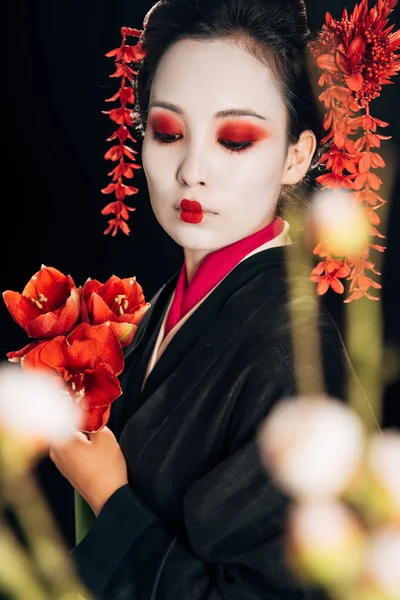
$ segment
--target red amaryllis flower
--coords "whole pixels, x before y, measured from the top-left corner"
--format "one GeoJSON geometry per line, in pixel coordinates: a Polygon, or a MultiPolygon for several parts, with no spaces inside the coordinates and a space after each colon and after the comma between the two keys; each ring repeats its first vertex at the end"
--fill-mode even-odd
{"type": "Polygon", "coordinates": [[[82,311],[83,321],[94,324],[109,322],[112,329],[123,347],[130,344],[136,331],[138,323],[151,304],[146,303],[142,288],[134,278],[121,279],[113,274],[104,285],[96,280],[88,280],[84,285],[82,291],[82,311]]]}
{"type": "Polygon", "coordinates": [[[47,267],[43,265],[41,269],[33,275],[21,294],[10,290],[3,292],[3,299],[12,317],[27,333],[29,337],[39,339],[47,339],[70,333],[77,323],[80,317],[80,295],[71,277],[52,267],[47,267]]]}
{"type": "Polygon", "coordinates": [[[25,355],[21,364],[26,369],[42,369],[53,370],[66,382],[68,394],[73,401],[80,403],[85,415],[81,430],[85,432],[96,432],[103,428],[108,421],[111,403],[121,395],[121,388],[117,377],[122,371],[124,363],[123,353],[119,342],[112,330],[107,324],[92,326],[86,323],[80,323],[69,336],[58,336],[52,340],[39,344],[25,355]]]}

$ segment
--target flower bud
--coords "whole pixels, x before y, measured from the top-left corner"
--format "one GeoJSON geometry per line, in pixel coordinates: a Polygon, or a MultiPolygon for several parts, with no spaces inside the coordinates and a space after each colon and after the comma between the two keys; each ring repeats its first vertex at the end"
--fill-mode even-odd
{"type": "Polygon", "coordinates": [[[343,600],[398,600],[400,597],[400,529],[390,526],[373,531],[366,550],[364,563],[360,577],[354,586],[347,590],[343,596],[343,600]]]}
{"type": "Polygon", "coordinates": [[[356,515],[343,504],[331,500],[305,503],[293,506],[289,514],[288,527],[286,537],[287,557],[294,570],[302,580],[329,589],[351,584],[357,578],[362,566],[366,543],[366,534],[356,515]]]}
{"type": "Polygon", "coordinates": [[[304,397],[280,401],[261,425],[258,438],[261,459],[266,469],[275,479],[282,489],[291,495],[300,499],[310,499],[336,497],[342,494],[362,465],[363,439],[362,425],[357,415],[340,401],[326,396],[304,397]]]}
{"type": "Polygon", "coordinates": [[[367,484],[364,493],[364,506],[368,516],[375,522],[396,522],[400,527],[400,434],[394,430],[385,431],[373,434],[370,440],[367,457],[367,484]]]}
{"type": "Polygon", "coordinates": [[[351,195],[341,190],[323,190],[316,193],[312,202],[313,207],[310,216],[310,224],[312,232],[318,241],[325,241],[328,245],[332,252],[340,256],[353,255],[363,251],[368,247],[369,225],[365,213],[362,208],[351,195]]]}
{"type": "Polygon", "coordinates": [[[0,412],[1,434],[4,444],[3,452],[12,446],[23,448],[25,453],[39,456],[47,450],[49,445],[54,442],[66,442],[79,427],[82,414],[80,408],[71,403],[64,391],[64,387],[60,381],[44,372],[22,370],[20,366],[4,363],[0,368],[0,412]]]}
{"type": "Polygon", "coordinates": [[[400,597],[400,528],[389,526],[374,532],[368,549],[364,568],[365,574],[365,578],[368,582],[369,587],[378,591],[385,600],[398,600],[400,597]]]}

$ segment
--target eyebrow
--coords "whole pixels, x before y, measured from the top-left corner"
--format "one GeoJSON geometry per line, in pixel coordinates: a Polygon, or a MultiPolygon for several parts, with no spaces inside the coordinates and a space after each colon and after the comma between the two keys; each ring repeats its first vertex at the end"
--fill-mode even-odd
{"type": "MultiPolygon", "coordinates": [[[[242,109],[237,108],[233,109],[227,109],[219,111],[213,115],[215,118],[247,116],[255,117],[264,121],[267,121],[266,117],[263,116],[249,109],[245,108],[242,109]]],[[[180,115],[184,115],[184,111],[178,106],[168,102],[162,101],[154,101],[150,103],[149,108],[156,107],[163,108],[174,112],[180,115]]]]}

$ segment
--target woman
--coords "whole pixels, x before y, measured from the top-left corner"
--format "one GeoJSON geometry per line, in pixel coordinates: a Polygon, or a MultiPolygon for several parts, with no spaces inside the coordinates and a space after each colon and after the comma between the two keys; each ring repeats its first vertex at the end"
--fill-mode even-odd
{"type": "MultiPolygon", "coordinates": [[[[279,399],[298,393],[293,355],[290,296],[286,260],[294,257],[296,245],[290,245],[288,225],[276,216],[283,189],[301,183],[312,165],[322,133],[320,117],[306,72],[305,51],[309,37],[303,1],[261,0],[171,0],[158,3],[150,13],[143,42],[147,53],[137,81],[138,99],[144,134],[142,160],[153,210],[161,226],[184,250],[184,267],[155,295],[127,354],[122,396],[113,404],[109,427],[89,438],[78,434],[73,444],[52,450],[51,457],[73,486],[87,499],[97,517],[91,532],[71,551],[82,578],[97,598],[159,600],[248,600],[309,599],[321,596],[294,580],[285,562],[283,539],[288,501],[262,468],[255,438],[259,426],[279,399]]],[[[305,298],[304,307],[313,301],[318,315],[326,393],[342,398],[347,358],[340,338],[328,315],[317,307],[315,298],[305,298]]],[[[318,380],[318,366],[307,359],[301,367],[311,383],[318,380]]],[[[303,279],[308,280],[309,269],[297,265],[303,279]]]]}

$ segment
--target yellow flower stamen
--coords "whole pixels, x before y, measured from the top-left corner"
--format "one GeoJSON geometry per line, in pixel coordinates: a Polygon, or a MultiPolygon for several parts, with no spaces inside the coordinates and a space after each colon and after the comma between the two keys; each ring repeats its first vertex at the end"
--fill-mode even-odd
{"type": "Polygon", "coordinates": [[[39,309],[43,309],[43,305],[36,299],[34,298],[30,298],[30,299],[39,309]]]}
{"type": "Polygon", "coordinates": [[[76,402],[79,403],[81,401],[85,394],[85,390],[83,387],[76,395],[76,402]]]}

